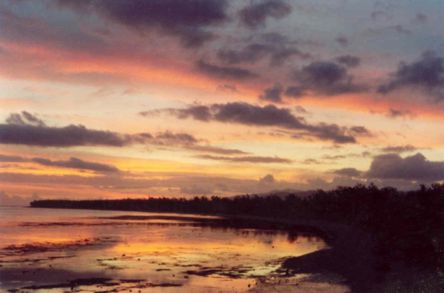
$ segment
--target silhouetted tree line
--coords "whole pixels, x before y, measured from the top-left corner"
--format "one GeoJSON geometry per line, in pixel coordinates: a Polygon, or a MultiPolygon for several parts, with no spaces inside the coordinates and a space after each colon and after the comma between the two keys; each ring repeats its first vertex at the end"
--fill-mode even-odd
{"type": "Polygon", "coordinates": [[[248,195],[225,198],[214,196],[209,198],[205,197],[195,197],[191,199],[179,198],[161,198],[106,200],[40,200],[31,202],[31,207],[112,210],[160,212],[179,213],[212,214],[255,216],[289,220],[306,219],[345,224],[350,225],[366,232],[371,236],[375,244],[373,250],[380,260],[378,264],[382,270],[389,270],[392,263],[401,263],[429,269],[437,269],[441,271],[444,267],[444,234],[443,230],[444,202],[444,185],[436,184],[429,186],[421,186],[418,190],[403,192],[391,187],[379,188],[372,184],[368,186],[358,185],[351,187],[342,187],[329,191],[319,190],[310,195],[302,197],[292,194],[285,196],[272,195],[268,196],[248,195]]]}

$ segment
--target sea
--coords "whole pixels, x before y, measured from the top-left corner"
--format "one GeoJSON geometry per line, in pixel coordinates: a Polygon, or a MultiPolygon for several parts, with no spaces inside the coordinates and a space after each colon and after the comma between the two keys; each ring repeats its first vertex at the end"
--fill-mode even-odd
{"type": "Polygon", "coordinates": [[[35,208],[18,206],[2,206],[0,210],[0,291],[5,292],[231,292],[271,292],[275,290],[285,290],[280,292],[307,292],[307,288],[316,292],[347,292],[347,288],[341,282],[307,275],[290,275],[280,268],[285,258],[298,256],[329,248],[319,236],[261,229],[244,229],[210,225],[217,217],[194,215],[116,211],[35,208]]]}

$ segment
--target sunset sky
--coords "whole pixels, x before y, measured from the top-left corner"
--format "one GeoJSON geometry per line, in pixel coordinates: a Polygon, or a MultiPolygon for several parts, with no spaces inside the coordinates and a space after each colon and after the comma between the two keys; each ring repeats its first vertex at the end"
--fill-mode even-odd
{"type": "Polygon", "coordinates": [[[4,0],[0,2],[0,190],[3,198],[112,198],[158,196],[233,195],[247,193],[262,193],[281,189],[305,190],[373,182],[378,185],[410,189],[420,184],[444,180],[444,29],[444,2],[440,0],[407,1],[297,0],[226,1],[222,0],[161,0],[145,1],[108,0],[12,1],[4,0]]]}

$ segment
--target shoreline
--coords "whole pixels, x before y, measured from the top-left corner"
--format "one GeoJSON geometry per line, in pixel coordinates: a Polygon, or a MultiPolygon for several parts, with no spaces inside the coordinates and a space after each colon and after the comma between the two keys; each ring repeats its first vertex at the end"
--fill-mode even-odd
{"type": "MultiPolygon", "coordinates": [[[[104,285],[126,286],[123,278],[116,269],[125,268],[125,261],[128,269],[139,268],[145,261],[150,267],[153,260],[155,270],[147,269],[146,274],[163,274],[168,275],[168,282],[172,278],[170,274],[176,274],[181,285],[183,276],[183,286],[189,286],[187,279],[194,280],[201,278],[203,281],[221,278],[230,284],[240,284],[246,292],[255,292],[264,286],[280,286],[280,284],[273,284],[273,282],[279,280],[288,287],[296,282],[301,286],[318,286],[317,282],[301,281],[301,276],[286,277],[274,271],[280,266],[284,257],[304,253],[325,247],[325,243],[316,235],[311,235],[313,244],[308,244],[309,250],[296,248],[300,245],[288,239],[288,233],[284,231],[247,229],[242,231],[235,229],[216,229],[203,227],[205,230],[201,239],[190,233],[198,242],[207,240],[206,236],[215,233],[222,236],[226,232],[230,235],[237,235],[241,246],[255,238],[253,243],[260,240],[260,254],[252,257],[263,261],[257,263],[248,261],[250,252],[246,251],[245,261],[226,258],[222,264],[213,253],[214,258],[210,259],[210,263],[205,262],[201,263],[193,259],[183,262],[176,260],[171,265],[166,267],[163,259],[150,254],[146,256],[123,252],[111,254],[104,254],[104,249],[112,247],[114,241],[126,242],[125,238],[95,239],[74,237],[73,241],[67,240],[51,242],[44,240],[28,241],[7,247],[10,257],[19,257],[1,269],[0,275],[5,282],[12,278],[32,283],[21,286],[8,284],[7,288],[14,289],[27,288],[31,290],[72,286],[76,287],[91,282],[91,286],[102,286],[102,278],[106,278],[104,285]],[[91,259],[95,266],[99,267],[98,271],[93,270],[79,271],[79,274],[69,270],[63,263],[69,264],[72,260],[65,260],[58,252],[72,252],[71,258],[75,254],[90,253],[91,248],[97,251],[91,259]],[[281,239],[275,243],[271,243],[269,239],[281,239]],[[111,246],[101,247],[109,242],[111,246]],[[61,274],[66,275],[61,279],[61,274]],[[250,235],[246,239],[244,235],[250,235]],[[82,252],[85,248],[88,252],[82,252]],[[283,255],[281,251],[286,251],[283,255]],[[46,270],[41,270],[42,266],[46,270]]],[[[30,215],[28,223],[36,224],[27,226],[23,229],[33,229],[33,227],[47,226],[51,229],[72,230],[63,228],[65,223],[71,222],[75,225],[80,224],[83,217],[87,221],[101,222],[114,224],[125,230],[125,225],[132,225],[134,220],[135,228],[131,229],[133,234],[142,234],[158,228],[153,226],[146,230],[139,230],[137,221],[156,224],[156,220],[148,213],[131,216],[131,213],[119,212],[120,213],[94,212],[85,213],[73,210],[69,211],[58,210],[54,213],[48,210],[34,211],[22,209],[17,215],[19,216],[17,225],[21,226],[23,220],[19,214],[30,215]],[[53,215],[68,215],[55,222],[53,215]],[[30,216],[34,215],[49,215],[43,218],[30,216]],[[71,215],[78,215],[79,221],[75,220],[71,215]]],[[[270,221],[261,221],[255,220],[243,221],[243,226],[254,227],[251,223],[255,223],[254,228],[271,228],[270,221]]],[[[226,250],[227,255],[239,255],[243,253],[234,249],[226,250]]],[[[136,286],[161,286],[163,283],[140,283],[136,286]]],[[[232,238],[217,238],[220,245],[232,238]]],[[[272,226],[288,229],[288,225],[281,224],[272,226]]],[[[33,234],[37,235],[45,231],[37,228],[33,234]]],[[[138,278],[151,281],[153,280],[134,275],[134,279],[138,278]]],[[[167,218],[160,215],[153,215],[157,217],[167,218]]],[[[173,217],[172,226],[176,222],[173,217]]],[[[198,216],[196,220],[203,220],[198,216]]],[[[328,284],[319,282],[324,286],[328,284]]],[[[244,248],[249,249],[249,244],[244,248]]],[[[200,250],[195,253],[205,252],[200,250]]],[[[179,286],[177,292],[181,292],[179,286]]],[[[109,234],[104,232],[104,236],[109,234]]],[[[101,230],[101,227],[95,228],[101,230]]],[[[222,284],[217,286],[226,286],[222,284]]],[[[235,247],[239,247],[237,243],[235,247]]]]}
{"type": "MultiPolygon", "coordinates": [[[[345,279],[345,285],[352,288],[352,284],[356,284],[359,280],[355,280],[356,276],[347,274],[348,271],[338,270],[330,266],[326,266],[317,270],[311,269],[306,271],[300,270],[298,272],[298,267],[310,268],[311,260],[313,256],[324,255],[329,255],[344,254],[353,255],[356,257],[357,253],[350,249],[350,245],[344,246],[345,240],[356,239],[356,232],[344,225],[319,221],[302,219],[298,220],[290,220],[252,216],[229,215],[221,214],[197,213],[193,214],[180,212],[138,211],[134,211],[118,209],[94,209],[72,208],[60,208],[62,209],[106,211],[127,212],[167,214],[178,214],[191,216],[185,218],[196,220],[205,227],[206,222],[217,223],[216,226],[230,227],[236,229],[247,228],[287,232],[291,234],[294,230],[300,233],[306,233],[315,235],[325,241],[328,247],[311,253],[300,256],[287,258],[282,261],[278,271],[292,277],[297,274],[312,274],[325,273],[334,275],[345,279]],[[218,217],[216,218],[193,218],[192,216],[199,216],[218,217]],[[333,250],[336,253],[332,254],[333,250]]],[[[142,216],[132,216],[123,215],[113,219],[137,220],[145,218],[142,216]]],[[[41,208],[60,209],[55,207],[30,207],[33,208],[41,208]]]]}
{"type": "MultiPolygon", "coordinates": [[[[316,235],[325,241],[330,248],[295,257],[289,257],[282,261],[279,271],[288,275],[307,274],[326,274],[336,276],[344,279],[343,284],[349,287],[352,292],[406,292],[424,292],[424,288],[432,288],[430,292],[442,292],[444,288],[444,278],[439,273],[428,270],[420,270],[413,267],[404,267],[401,262],[390,262],[375,252],[375,239],[369,234],[352,225],[300,218],[289,219],[272,217],[250,216],[215,213],[189,213],[182,211],[147,211],[123,209],[64,207],[30,206],[34,208],[42,208],[128,212],[187,215],[220,217],[222,219],[210,219],[210,221],[217,222],[224,227],[262,229],[291,232],[307,233],[316,235]],[[418,291],[410,290],[410,287],[420,286],[418,291]],[[411,282],[418,279],[419,285],[411,282]],[[417,275],[422,276],[417,279],[417,275]]],[[[199,225],[203,224],[202,219],[201,217],[199,225]]]]}

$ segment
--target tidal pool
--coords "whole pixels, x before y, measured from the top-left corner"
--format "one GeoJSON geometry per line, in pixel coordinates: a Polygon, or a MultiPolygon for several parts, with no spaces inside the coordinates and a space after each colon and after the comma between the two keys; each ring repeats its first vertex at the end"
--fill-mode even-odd
{"type": "Polygon", "coordinates": [[[190,215],[59,209],[48,209],[17,207],[0,207],[0,289],[6,291],[37,292],[239,292],[267,290],[271,287],[288,286],[296,291],[308,285],[312,288],[326,288],[327,292],[346,292],[346,286],[322,281],[308,281],[307,276],[286,276],[285,272],[278,271],[281,263],[287,257],[302,255],[326,248],[325,242],[319,237],[305,233],[246,228],[235,228],[218,223],[222,218],[190,215]]]}

